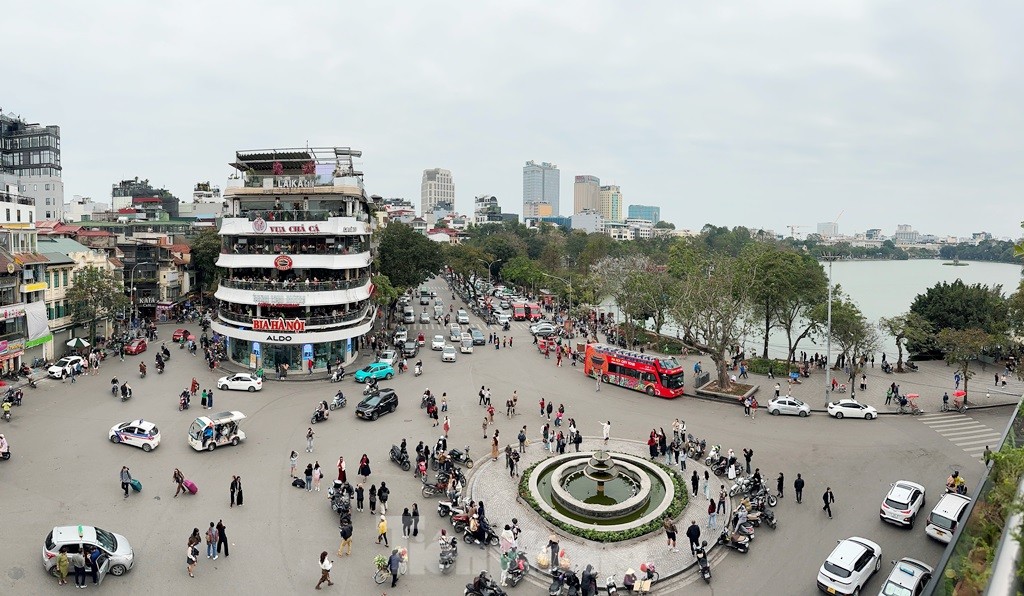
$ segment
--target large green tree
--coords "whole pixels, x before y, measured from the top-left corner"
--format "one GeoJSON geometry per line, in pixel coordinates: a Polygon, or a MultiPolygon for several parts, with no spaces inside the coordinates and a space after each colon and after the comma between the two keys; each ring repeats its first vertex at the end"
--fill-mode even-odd
{"type": "Polygon", "coordinates": [[[879,329],[885,332],[894,338],[898,352],[898,357],[896,365],[896,372],[904,372],[903,365],[903,346],[905,341],[910,341],[918,345],[927,342],[933,331],[930,323],[922,316],[913,312],[908,312],[892,317],[884,317],[879,320],[879,329]]]}
{"type": "Polygon", "coordinates": [[[415,231],[405,224],[393,222],[379,232],[378,272],[387,276],[393,286],[401,292],[416,286],[440,272],[444,264],[441,247],[438,243],[415,231]]]}
{"type": "Polygon", "coordinates": [[[977,328],[959,329],[947,328],[940,330],[936,336],[937,344],[942,352],[947,363],[956,367],[957,372],[961,373],[964,383],[963,390],[968,392],[968,382],[974,375],[971,365],[987,350],[996,347],[1005,339],[977,328]]]}
{"type": "Polygon", "coordinates": [[[841,294],[834,294],[832,305],[831,336],[832,340],[839,347],[839,352],[847,362],[855,362],[858,356],[877,350],[879,341],[876,327],[869,322],[854,302],[848,297],[841,294]]]}
{"type": "MultiPolygon", "coordinates": [[[[817,307],[828,303],[828,279],[820,263],[810,255],[799,255],[799,262],[794,261],[788,256],[784,267],[785,274],[790,281],[787,292],[783,292],[779,299],[775,301],[776,317],[778,324],[785,332],[787,338],[789,362],[794,362],[800,341],[822,332],[827,316],[817,307]]],[[[833,292],[839,291],[839,286],[834,286],[833,292]]]]}
{"type": "Polygon", "coordinates": [[[94,343],[97,335],[97,328],[102,321],[109,319],[129,308],[132,303],[124,293],[123,283],[114,276],[112,272],[94,267],[87,267],[74,272],[74,284],[66,291],[65,296],[71,316],[75,324],[87,327],[89,331],[89,341],[94,343]]]}
{"type": "Polygon", "coordinates": [[[798,296],[803,281],[802,277],[803,271],[801,257],[794,252],[782,249],[777,245],[759,242],[746,245],[741,250],[740,257],[747,262],[746,266],[759,272],[758,278],[753,284],[750,295],[751,302],[752,322],[757,325],[758,332],[763,337],[762,357],[767,359],[769,339],[772,329],[782,326],[780,316],[786,311],[786,306],[798,296]]]}
{"type": "Polygon", "coordinates": [[[192,241],[190,246],[191,254],[191,263],[196,272],[200,290],[212,290],[216,287],[219,273],[216,263],[221,251],[221,239],[217,230],[212,228],[202,230],[192,241]]]}
{"type": "MultiPolygon", "coordinates": [[[[925,293],[917,295],[910,307],[910,311],[922,317],[936,330],[951,329],[955,330],[978,329],[992,335],[1005,335],[1008,329],[1008,309],[1006,300],[1002,293],[1002,286],[986,286],[979,284],[968,285],[958,279],[952,283],[942,282],[928,289],[925,293]]],[[[911,353],[937,355],[937,346],[932,336],[921,342],[908,338],[907,346],[911,353]]]]}

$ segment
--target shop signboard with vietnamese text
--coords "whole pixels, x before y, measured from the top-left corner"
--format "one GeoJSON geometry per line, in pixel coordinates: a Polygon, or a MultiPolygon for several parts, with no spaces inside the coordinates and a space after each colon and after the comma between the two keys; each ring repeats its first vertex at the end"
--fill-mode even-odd
{"type": "Polygon", "coordinates": [[[0,361],[5,361],[23,354],[25,341],[24,339],[17,339],[15,340],[0,340],[0,361]]]}
{"type": "Polygon", "coordinates": [[[305,320],[296,318],[297,319],[286,320],[282,318],[275,319],[261,318],[253,318],[253,330],[258,331],[291,332],[300,333],[305,331],[305,320]]]}

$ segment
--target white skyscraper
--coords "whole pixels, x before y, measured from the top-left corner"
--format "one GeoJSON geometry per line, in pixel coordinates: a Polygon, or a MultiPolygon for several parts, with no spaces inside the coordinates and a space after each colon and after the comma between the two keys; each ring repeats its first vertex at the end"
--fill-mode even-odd
{"type": "Polygon", "coordinates": [[[548,211],[548,209],[533,205],[529,203],[545,203],[550,205],[551,215],[559,215],[559,171],[556,165],[546,162],[538,164],[531,160],[526,163],[523,168],[523,214],[535,214],[548,211]]]}
{"type": "Polygon", "coordinates": [[[421,214],[432,213],[437,203],[445,201],[455,205],[455,188],[451,172],[445,169],[435,168],[424,170],[421,185],[421,214]]]}

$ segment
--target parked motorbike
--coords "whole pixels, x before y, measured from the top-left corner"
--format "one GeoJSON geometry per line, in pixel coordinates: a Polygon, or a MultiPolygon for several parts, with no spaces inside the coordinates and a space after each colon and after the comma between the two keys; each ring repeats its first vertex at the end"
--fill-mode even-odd
{"type": "Polygon", "coordinates": [[[729,491],[729,495],[732,497],[736,496],[742,492],[745,493],[749,492],[752,487],[752,482],[751,477],[739,477],[729,491]]]}
{"type": "MultiPolygon", "coordinates": [[[[753,540],[754,532],[754,523],[750,518],[749,513],[746,521],[742,523],[736,528],[735,533],[745,536],[753,540]]],[[[734,511],[730,519],[730,525],[736,526],[734,525],[738,519],[738,514],[734,511]]]]}
{"type": "Polygon", "coordinates": [[[332,401],[329,405],[329,409],[333,411],[337,409],[343,408],[347,405],[347,401],[342,391],[339,390],[334,397],[332,401]]]}
{"type": "Polygon", "coordinates": [[[470,447],[466,446],[463,451],[453,448],[448,453],[449,460],[456,464],[464,466],[469,469],[473,468],[474,463],[473,459],[469,456],[470,447]]]}
{"type": "Polygon", "coordinates": [[[439,556],[439,569],[442,574],[448,574],[454,569],[455,561],[458,555],[458,540],[456,537],[452,537],[450,541],[441,550],[439,556]]]}
{"type": "Polygon", "coordinates": [[[713,445],[708,455],[705,459],[705,465],[711,467],[712,463],[717,461],[721,449],[721,445],[713,445]]]}
{"type": "Polygon", "coordinates": [[[729,528],[725,527],[718,538],[718,544],[736,550],[741,553],[746,553],[749,549],[750,540],[749,537],[744,536],[730,532],[729,528]]]}
{"type": "Polygon", "coordinates": [[[764,499],[769,507],[775,507],[778,502],[777,496],[771,494],[766,487],[762,485],[758,490],[751,492],[749,496],[751,500],[764,499]]]}
{"type": "Polygon", "coordinates": [[[703,540],[701,545],[695,549],[695,553],[700,573],[706,583],[710,583],[711,579],[711,571],[706,552],[708,542],[703,540]]]}
{"type": "Polygon", "coordinates": [[[452,512],[450,519],[456,532],[460,533],[465,532],[469,524],[469,514],[464,510],[460,512],[452,512]]]}
{"type": "Polygon", "coordinates": [[[444,499],[438,502],[438,515],[441,517],[447,517],[456,514],[464,514],[466,509],[466,504],[460,499],[457,501],[453,501],[444,499]]]}
{"type": "Polygon", "coordinates": [[[424,477],[422,481],[423,487],[422,485],[421,493],[424,498],[430,498],[440,494],[444,494],[446,487],[446,483],[438,481],[433,483],[430,482],[424,477]]]}
{"type": "Polygon", "coordinates": [[[407,451],[403,451],[396,445],[392,445],[390,452],[390,459],[401,467],[404,471],[408,471],[411,467],[410,459],[407,451]]]}

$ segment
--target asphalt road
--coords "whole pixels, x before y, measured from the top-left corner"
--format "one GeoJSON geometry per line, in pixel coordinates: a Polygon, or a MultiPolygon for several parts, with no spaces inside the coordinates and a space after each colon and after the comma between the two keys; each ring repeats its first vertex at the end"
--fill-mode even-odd
{"type": "MultiPolygon", "coordinates": [[[[484,412],[475,396],[481,385],[489,386],[499,413],[495,419],[504,440],[511,441],[522,424],[536,438],[542,424],[536,408],[540,397],[564,404],[585,435],[599,435],[602,419],[611,419],[615,436],[643,439],[653,426],[669,429],[675,416],[685,419],[689,431],[727,449],[754,448],[753,463],[771,483],[780,470],[786,474],[786,498],[776,507],[779,529],[759,528],[750,553],[713,554],[714,578],[710,587],[687,577],[665,587],[660,593],[742,594],[754,587],[766,594],[814,594],[817,569],[837,540],[859,534],[882,545],[884,570],[869,582],[867,592],[879,589],[891,559],[908,555],[934,564],[943,547],[924,536],[922,519],[912,531],[879,522],[878,505],[892,481],[914,479],[927,487],[929,508],[941,494],[946,476],[956,468],[972,483],[982,464],[915,417],[883,417],[875,421],[833,420],[820,413],[806,419],[769,417],[762,411],[753,422],[738,407],[687,398],[668,401],[604,385],[598,394],[579,369],[540,357],[521,323],[512,330],[516,347],[497,350],[488,345],[447,365],[428,346],[437,326],[410,325],[410,330],[427,334],[423,376],[401,375],[389,383],[400,395],[399,411],[374,422],[356,421],[352,409],[361,388],[353,382],[268,382],[262,393],[217,392],[216,411],[240,409],[250,418],[242,425],[249,438],[242,445],[199,454],[186,445],[186,428],[203,410],[176,411],[177,396],[194,375],[208,388],[220,374],[207,371],[203,360],[175,349],[165,375],[138,379],[139,357],[151,364],[154,352],[105,364],[98,374],[73,384],[48,380],[26,394],[26,405],[14,410],[14,420],[0,427],[12,446],[13,458],[0,464],[4,548],[0,550],[0,593],[35,594],[54,584],[41,565],[43,538],[54,525],[93,524],[127,536],[136,551],[135,569],[121,577],[109,577],[98,591],[173,593],[189,586],[218,593],[281,593],[311,590],[318,578],[317,556],[325,549],[335,561],[333,590],[356,594],[461,594],[463,585],[483,567],[499,572],[494,554],[463,547],[455,575],[437,574],[437,530],[451,527],[435,515],[436,500],[421,498],[417,481],[387,460],[388,447],[406,437],[411,451],[419,439],[432,445],[438,434],[417,404],[424,388],[447,393],[453,426],[449,446],[470,445],[474,456],[481,457],[490,449],[480,430],[484,412]],[[351,479],[362,452],[370,456],[374,483],[385,481],[392,490],[388,519],[390,542],[409,545],[411,568],[395,589],[374,586],[372,556],[389,552],[374,542],[376,517],[357,511],[353,557],[337,558],[337,518],[327,503],[326,488],[335,476],[338,455],[345,455],[351,479]],[[192,528],[204,528],[221,518],[227,526],[233,556],[211,561],[201,555],[195,579],[188,578],[181,555],[192,528]],[[106,440],[112,424],[141,417],[159,424],[163,444],[150,454],[106,440]],[[305,434],[315,402],[330,398],[339,387],[347,392],[351,405],[316,427],[315,453],[305,454],[305,434]],[[322,493],[311,493],[291,487],[287,459],[291,449],[299,452],[300,469],[317,459],[326,470],[322,493]],[[420,536],[407,542],[401,536],[401,510],[415,501],[421,509],[420,536]],[[144,483],[143,492],[122,500],[117,474],[124,464],[144,483]],[[199,495],[174,498],[171,471],[177,466],[199,486],[199,495]],[[125,404],[109,395],[110,376],[131,380],[136,396],[125,404]],[[228,509],[228,486],[232,474],[242,475],[246,505],[228,509]],[[521,414],[511,421],[500,415],[501,405],[517,389],[521,414]],[[834,520],[827,520],[819,499],[827,484],[835,492],[834,520]],[[791,484],[799,471],[807,481],[804,504],[795,504],[791,484]]],[[[1001,432],[1010,408],[967,413],[1001,432]]],[[[512,590],[525,594],[542,593],[533,583],[512,590]]],[[[452,296],[440,282],[432,283],[447,304],[452,296]]],[[[504,522],[501,512],[488,512],[490,518],[504,522]]],[[[173,328],[162,325],[161,334],[168,337],[173,328]]],[[[625,571],[601,569],[602,576],[625,571]]]]}

